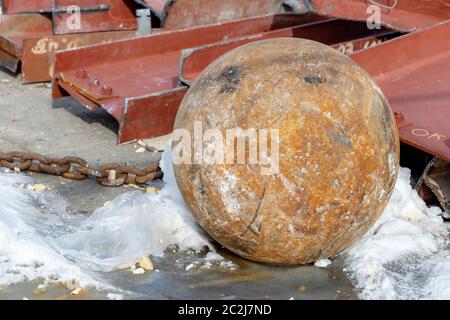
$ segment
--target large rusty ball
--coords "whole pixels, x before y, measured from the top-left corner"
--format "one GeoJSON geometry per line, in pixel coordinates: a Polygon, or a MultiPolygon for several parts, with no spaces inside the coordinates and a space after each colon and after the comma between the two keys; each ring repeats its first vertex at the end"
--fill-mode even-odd
{"type": "MultiPolygon", "coordinates": [[[[220,244],[244,258],[261,262],[280,264],[304,264],[331,257],[343,251],[363,235],[374,223],[383,211],[394,188],[399,164],[399,138],[393,115],[384,95],[368,74],[350,59],[329,47],[313,41],[291,38],[281,38],[252,43],[229,52],[208,66],[187,93],[182,102],[175,121],[175,132],[189,132],[192,140],[192,154],[180,147],[181,142],[186,143],[188,135],[173,135],[172,151],[186,157],[174,162],[174,171],[179,188],[187,204],[202,227],[220,244]],[[270,174],[262,173],[262,156],[259,163],[250,163],[250,148],[247,140],[245,164],[226,162],[203,162],[196,158],[199,152],[212,155],[221,155],[212,151],[220,144],[204,135],[202,143],[194,143],[195,133],[206,132],[210,129],[220,129],[225,144],[227,128],[255,129],[259,133],[269,130],[279,130],[279,172],[270,174]]],[[[276,149],[276,135],[266,134],[268,151],[276,149]]],[[[232,149],[238,154],[237,138],[232,149]]],[[[274,156],[265,166],[276,161],[274,156]]]]}

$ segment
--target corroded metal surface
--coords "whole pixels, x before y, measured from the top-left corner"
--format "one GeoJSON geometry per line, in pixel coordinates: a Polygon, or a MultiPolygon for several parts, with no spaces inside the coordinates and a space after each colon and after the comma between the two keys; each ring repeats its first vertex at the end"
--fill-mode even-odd
{"type": "Polygon", "coordinates": [[[281,13],[283,0],[254,0],[250,1],[234,0],[134,0],[137,2],[150,8],[160,19],[165,29],[178,29],[202,25],[211,24],[260,15],[281,13]]]}
{"type": "Polygon", "coordinates": [[[201,25],[216,23],[260,15],[280,13],[282,6],[282,0],[254,0],[250,1],[234,0],[176,0],[170,6],[166,17],[163,24],[165,29],[177,29],[201,25]]]}
{"type": "Polygon", "coordinates": [[[28,14],[26,15],[0,15],[0,65],[15,73],[19,70],[19,66],[22,54],[22,42],[25,37],[36,37],[48,35],[52,32],[52,24],[50,19],[40,14],[28,14]]]}
{"type": "Polygon", "coordinates": [[[130,30],[135,30],[137,26],[134,3],[130,0],[55,0],[55,7],[53,14],[54,34],[66,34],[107,31],[130,30]],[[73,15],[73,12],[67,12],[67,8],[73,5],[80,6],[80,13],[81,29],[71,29],[68,23],[73,15]]]}
{"type": "Polygon", "coordinates": [[[309,0],[314,12],[328,16],[347,19],[364,21],[372,15],[374,11],[368,10],[369,6],[378,6],[380,13],[381,23],[388,27],[404,31],[412,31],[424,28],[446,20],[450,18],[450,0],[434,0],[430,1],[418,0],[309,0]]]}
{"type": "MultiPolygon", "coordinates": [[[[274,35],[290,35],[318,39],[329,45],[334,45],[341,50],[357,49],[369,46],[382,40],[371,36],[385,34],[386,30],[370,31],[360,22],[339,21],[314,15],[301,15],[283,14],[265,16],[231,22],[176,31],[171,31],[148,37],[66,52],[58,54],[54,99],[69,94],[92,110],[100,106],[111,114],[119,123],[119,144],[166,134],[172,132],[174,117],[187,86],[180,86],[179,79],[187,82],[185,77],[179,78],[179,65],[183,66],[188,53],[194,54],[198,48],[218,47],[222,50],[229,43],[234,44],[240,41],[245,43],[274,35]],[[109,96],[101,92],[104,85],[112,91],[109,96]],[[85,76],[79,77],[81,71],[85,72],[85,76]],[[102,65],[97,65],[96,61],[103,61],[102,65]],[[348,27],[353,27],[352,32],[348,32],[348,27]],[[97,85],[93,85],[93,80],[98,80],[97,85]],[[352,41],[342,43],[346,39],[352,41]],[[130,52],[132,46],[135,50],[130,52]]],[[[201,58],[189,63],[197,73],[189,74],[195,77],[211,60],[201,58]]],[[[221,53],[231,50],[229,48],[221,53]]]]}
{"type": "Polygon", "coordinates": [[[394,36],[396,32],[384,29],[374,30],[367,29],[366,25],[355,21],[347,21],[330,19],[320,21],[312,22],[308,24],[296,26],[259,34],[251,37],[245,37],[228,39],[219,43],[209,44],[204,46],[188,49],[183,51],[180,62],[179,75],[180,81],[188,85],[192,83],[207,66],[220,56],[233,49],[249,43],[272,38],[287,37],[302,38],[317,41],[332,46],[345,54],[349,54],[361,49],[370,47],[389,39],[389,36],[394,36]]]}
{"type": "Polygon", "coordinates": [[[51,6],[52,0],[0,0],[0,6],[4,14],[28,13],[51,12],[51,6]]]}
{"type": "Polygon", "coordinates": [[[53,17],[53,34],[67,34],[106,31],[125,30],[135,30],[137,26],[135,15],[135,3],[131,0],[4,0],[0,1],[4,13],[9,14],[47,13],[53,17]],[[75,11],[73,11],[74,6],[78,7],[81,24],[74,29],[71,25],[75,11]]]}
{"type": "Polygon", "coordinates": [[[50,35],[42,37],[32,37],[24,39],[22,45],[22,52],[21,56],[22,64],[22,79],[24,83],[43,82],[52,80],[54,72],[55,57],[57,50],[74,49],[84,46],[104,43],[124,39],[130,39],[136,37],[135,31],[113,31],[111,32],[96,32],[80,34],[54,35],[50,35]]]}
{"type": "Polygon", "coordinates": [[[133,0],[143,6],[150,8],[153,13],[162,21],[163,21],[165,17],[170,6],[175,0],[133,0]]]}
{"type": "Polygon", "coordinates": [[[182,50],[237,37],[250,36],[254,34],[324,19],[316,15],[305,15],[282,14],[256,17],[211,25],[191,28],[177,31],[169,31],[154,35],[62,52],[57,55],[54,89],[54,98],[70,95],[81,101],[87,107],[93,109],[100,106],[111,114],[119,123],[119,144],[166,134],[171,132],[176,111],[186,87],[178,84],[178,66],[182,50]],[[133,105],[127,108],[127,100],[133,105]],[[135,130],[132,129],[131,124],[135,124],[135,130]],[[99,66],[98,61],[103,61],[99,66]]]}
{"type": "Polygon", "coordinates": [[[385,93],[396,116],[397,123],[402,141],[447,161],[450,161],[450,110],[448,103],[450,96],[450,40],[448,36],[450,32],[450,20],[425,29],[403,36],[370,49],[354,53],[350,57],[366,70],[375,80],[385,93]]]}
{"type": "Polygon", "coordinates": [[[281,38],[253,43],[231,51],[208,66],[183,99],[175,123],[175,129],[186,129],[193,134],[194,121],[200,121],[204,130],[219,129],[225,136],[225,130],[234,128],[279,129],[279,173],[272,175],[262,175],[258,165],[239,164],[174,164],[175,175],[182,194],[199,222],[211,236],[228,249],[248,259],[275,264],[302,264],[333,256],[345,249],[366,232],[381,214],[394,187],[399,161],[399,142],[393,114],[382,92],[368,74],[348,58],[324,45],[303,39],[281,38]]]}
{"type": "Polygon", "coordinates": [[[450,162],[445,161],[439,159],[434,165],[432,169],[424,176],[424,181],[428,188],[433,192],[440,204],[444,211],[444,215],[448,220],[450,217],[450,162]]]}
{"type": "Polygon", "coordinates": [[[50,81],[53,76],[55,55],[58,50],[71,49],[77,48],[81,46],[97,44],[127,38],[134,38],[136,35],[134,31],[95,32],[87,33],[54,35],[52,28],[52,21],[49,17],[39,14],[16,14],[12,15],[4,15],[0,16],[0,65],[15,73],[19,71],[19,65],[21,61],[22,79],[23,83],[28,83],[50,81]]]}

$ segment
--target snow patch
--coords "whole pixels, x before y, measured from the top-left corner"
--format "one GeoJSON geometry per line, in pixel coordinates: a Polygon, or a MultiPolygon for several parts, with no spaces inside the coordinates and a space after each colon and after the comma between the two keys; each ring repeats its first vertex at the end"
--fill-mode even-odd
{"type": "Polygon", "coordinates": [[[34,192],[20,186],[32,182],[29,178],[22,175],[0,173],[0,287],[24,281],[42,279],[45,284],[76,280],[81,287],[94,287],[98,289],[114,289],[103,280],[100,273],[116,270],[118,265],[150,255],[155,256],[162,256],[166,248],[174,244],[182,250],[193,250],[200,251],[207,247],[211,252],[215,252],[209,238],[197,224],[189,212],[176,184],[173,172],[170,151],[165,151],[160,165],[164,172],[165,188],[155,193],[130,192],[122,195],[98,209],[89,217],[71,215],[66,213],[67,204],[62,197],[49,192],[34,192]]]}
{"type": "Polygon", "coordinates": [[[410,184],[410,170],[406,168],[400,168],[394,192],[383,214],[367,234],[357,243],[344,253],[347,266],[344,270],[348,272],[363,299],[450,299],[450,260],[449,233],[440,215],[441,209],[434,207],[429,208],[412,188],[410,184]]]}
{"type": "Polygon", "coordinates": [[[317,261],[313,264],[317,267],[322,268],[326,268],[328,266],[332,263],[331,260],[327,259],[324,259],[317,261]]]}

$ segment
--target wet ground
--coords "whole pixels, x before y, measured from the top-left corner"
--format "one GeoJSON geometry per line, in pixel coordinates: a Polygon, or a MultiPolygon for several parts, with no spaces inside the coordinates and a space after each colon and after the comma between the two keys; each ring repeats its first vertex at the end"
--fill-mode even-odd
{"type": "MultiPolygon", "coordinates": [[[[309,266],[287,268],[262,265],[246,261],[224,250],[218,252],[239,266],[236,271],[227,271],[216,269],[197,269],[189,272],[185,270],[186,261],[191,261],[193,257],[188,257],[183,253],[169,251],[164,258],[154,258],[153,262],[158,271],[136,276],[128,271],[111,272],[106,275],[110,283],[128,293],[126,297],[138,299],[287,299],[357,299],[356,292],[342,270],[342,261],[336,258],[328,268],[309,266]]],[[[93,112],[84,108],[71,99],[65,99],[52,106],[51,89],[48,84],[21,85],[19,79],[0,70],[0,151],[5,152],[14,150],[34,152],[52,156],[75,156],[84,158],[93,168],[105,163],[115,162],[143,167],[159,159],[159,155],[149,152],[137,153],[137,144],[116,146],[116,135],[117,125],[112,117],[101,111],[93,112]]],[[[112,188],[101,187],[92,178],[81,182],[66,180],[60,177],[32,174],[33,182],[44,184],[65,197],[69,202],[69,213],[88,215],[103,204],[132,189],[128,187],[112,188]]],[[[71,296],[67,288],[63,286],[50,287],[44,292],[34,293],[40,282],[26,282],[0,289],[0,299],[21,299],[25,296],[29,299],[105,299],[107,292],[98,292],[91,290],[80,296],[71,296]]],[[[160,144],[165,139],[156,141],[147,141],[151,144],[160,144]]]]}

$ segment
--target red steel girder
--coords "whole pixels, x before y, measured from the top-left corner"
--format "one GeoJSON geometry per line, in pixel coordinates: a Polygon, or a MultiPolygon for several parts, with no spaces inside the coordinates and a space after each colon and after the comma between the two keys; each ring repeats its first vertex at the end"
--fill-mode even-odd
{"type": "Polygon", "coordinates": [[[343,21],[337,22],[333,19],[320,18],[314,15],[276,15],[240,20],[231,22],[164,33],[152,36],[64,52],[58,53],[54,85],[54,99],[66,95],[72,95],[90,109],[101,107],[109,112],[120,124],[118,143],[124,143],[143,138],[148,138],[165,134],[171,132],[176,111],[187,87],[179,84],[179,64],[183,49],[193,48],[214,43],[219,43],[235,38],[245,37],[249,39],[260,38],[262,34],[269,32],[276,27],[286,26],[285,31],[292,32],[299,36],[311,36],[311,21],[315,21],[316,28],[321,24],[328,26],[320,28],[324,35],[323,42],[330,44],[340,44],[343,40],[351,39],[348,35],[348,28],[359,25],[358,32],[354,32],[352,41],[359,41],[375,34],[371,31],[361,27],[362,23],[343,21]],[[297,26],[303,21],[304,31],[297,26]],[[288,23],[279,22],[289,18],[288,23]]]}
{"type": "Polygon", "coordinates": [[[424,28],[446,20],[450,18],[450,0],[354,0],[308,0],[313,11],[319,14],[345,19],[364,21],[374,13],[368,11],[368,6],[376,5],[380,8],[381,18],[381,23],[387,27],[403,31],[412,31],[424,28]]]}
{"type": "Polygon", "coordinates": [[[38,14],[28,14],[25,19],[23,15],[0,15],[0,64],[14,73],[18,71],[22,50],[21,52],[22,39],[26,36],[35,37],[44,36],[52,33],[52,26],[51,21],[48,17],[38,14]]]}
{"type": "Polygon", "coordinates": [[[122,30],[134,30],[138,27],[135,15],[135,4],[133,0],[4,0],[0,0],[3,12],[7,14],[44,13],[48,13],[52,15],[54,34],[65,34],[122,30]],[[72,24],[70,22],[73,17],[74,11],[68,11],[73,6],[78,6],[80,15],[80,29],[76,28],[72,29],[72,24]]]}
{"type": "Polygon", "coordinates": [[[135,30],[137,27],[134,2],[130,0],[54,0],[55,5],[55,9],[52,14],[55,34],[67,34],[85,32],[116,31],[117,30],[135,30]],[[71,29],[69,21],[74,14],[66,10],[73,5],[79,6],[81,14],[80,20],[81,24],[81,29],[71,29]]]}
{"type": "MultiPolygon", "coordinates": [[[[373,13],[367,10],[369,6],[377,5],[380,9],[381,17],[381,22],[385,27],[403,31],[412,31],[429,26],[449,18],[450,0],[298,0],[293,8],[302,14],[307,10],[318,14],[341,19],[364,21],[373,13]]],[[[147,6],[162,20],[165,28],[172,29],[222,21],[235,18],[260,14],[281,12],[283,4],[290,5],[291,1],[273,0],[254,0],[250,1],[234,0],[134,0],[137,2],[147,6]]]]}
{"type": "Polygon", "coordinates": [[[0,6],[2,9],[3,14],[31,13],[36,13],[51,12],[52,0],[0,0],[0,6]]]}
{"type": "Polygon", "coordinates": [[[165,17],[170,6],[175,0],[136,0],[134,1],[144,6],[150,8],[153,13],[162,21],[163,21],[165,17]]]}
{"type": "Polygon", "coordinates": [[[355,51],[372,46],[386,40],[388,36],[396,33],[387,29],[373,30],[369,30],[363,23],[352,21],[330,20],[326,23],[320,22],[315,22],[305,25],[282,29],[247,37],[236,38],[195,48],[192,48],[184,50],[181,57],[179,71],[179,78],[181,82],[190,85],[208,65],[225,53],[235,48],[249,43],[267,39],[282,37],[291,37],[304,38],[328,44],[338,49],[345,54],[349,54],[355,51]]]}
{"type": "Polygon", "coordinates": [[[406,143],[445,160],[450,162],[450,37],[450,19],[432,27],[403,36],[375,47],[352,54],[351,58],[359,64],[372,75],[385,94],[396,116],[400,137],[406,143]]]}
{"type": "Polygon", "coordinates": [[[194,26],[211,24],[249,17],[282,12],[282,8],[283,0],[253,0],[249,1],[235,0],[136,0],[136,2],[143,4],[150,8],[160,19],[164,28],[170,30],[185,28],[194,26]]]}
{"type": "Polygon", "coordinates": [[[131,38],[135,36],[135,31],[99,32],[79,34],[57,35],[53,35],[52,30],[52,21],[46,16],[38,14],[18,14],[16,15],[6,15],[0,16],[0,64],[14,73],[18,72],[20,61],[22,72],[22,82],[27,83],[49,81],[52,79],[55,59],[55,54],[57,50],[68,49],[126,38],[131,38]]]}
{"type": "Polygon", "coordinates": [[[206,26],[168,32],[130,40],[119,41],[111,43],[58,53],[57,57],[54,87],[54,98],[70,94],[92,109],[100,106],[109,112],[120,123],[119,144],[146,137],[151,137],[171,132],[173,123],[173,115],[160,112],[157,108],[177,109],[179,102],[172,95],[181,97],[186,87],[179,86],[178,73],[178,65],[182,50],[235,37],[255,34],[281,28],[326,19],[316,15],[299,15],[285,14],[263,16],[206,26]],[[134,118],[129,111],[150,99],[154,105],[148,103],[146,117],[134,118]],[[153,126],[144,124],[152,122],[152,113],[165,115],[165,120],[153,126]],[[142,127],[144,131],[133,130],[132,127],[142,127]],[[128,106],[128,102],[132,103],[134,107],[128,106]]]}
{"type": "MultiPolygon", "coordinates": [[[[450,162],[450,37],[450,22],[446,21],[426,29],[403,36],[379,45],[379,41],[370,38],[349,44],[341,44],[332,46],[344,53],[351,53],[351,58],[357,62],[373,76],[380,86],[388,99],[397,119],[400,137],[406,143],[450,162]],[[372,48],[373,43],[378,46],[372,48]],[[357,49],[367,49],[361,51],[357,49]]],[[[191,84],[208,64],[227,51],[246,43],[279,36],[295,37],[293,30],[278,30],[264,34],[260,38],[246,39],[234,39],[221,43],[186,50],[183,54],[180,66],[180,79],[187,84],[191,84]]],[[[313,39],[318,41],[325,42],[320,37],[327,36],[322,33],[317,33],[313,39]]],[[[320,31],[316,26],[315,31],[320,31]]]]}

